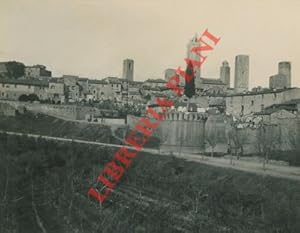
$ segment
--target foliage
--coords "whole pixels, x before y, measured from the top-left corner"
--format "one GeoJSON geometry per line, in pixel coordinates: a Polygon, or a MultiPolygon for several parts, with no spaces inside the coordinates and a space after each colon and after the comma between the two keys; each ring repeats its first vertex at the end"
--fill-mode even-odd
{"type": "Polygon", "coordinates": [[[186,75],[191,77],[191,79],[188,83],[186,80],[185,85],[185,87],[184,94],[189,98],[193,97],[195,94],[195,78],[194,69],[192,63],[193,62],[189,62],[186,69],[186,75]]]}
{"type": "Polygon", "coordinates": [[[21,101],[25,102],[30,101],[30,102],[39,101],[39,99],[37,95],[36,94],[32,94],[26,95],[27,94],[23,94],[19,96],[18,100],[21,101]]]}
{"type": "Polygon", "coordinates": [[[7,67],[8,73],[9,78],[18,78],[24,76],[25,72],[25,65],[22,63],[20,63],[15,61],[11,61],[7,63],[7,67]]]}
{"type": "Polygon", "coordinates": [[[39,99],[37,95],[35,94],[29,94],[28,96],[28,100],[32,102],[35,101],[39,101],[39,99]]]}
{"type": "Polygon", "coordinates": [[[28,100],[28,95],[24,94],[23,94],[19,96],[18,100],[23,102],[27,102],[28,100]]]}

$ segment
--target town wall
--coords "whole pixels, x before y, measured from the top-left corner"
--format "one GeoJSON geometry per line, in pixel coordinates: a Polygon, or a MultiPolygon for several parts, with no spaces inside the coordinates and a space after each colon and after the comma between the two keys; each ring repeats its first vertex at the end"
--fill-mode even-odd
{"type": "MultiPolygon", "coordinates": [[[[205,121],[207,117],[207,114],[203,113],[192,112],[188,113],[180,112],[169,112],[164,120],[160,123],[159,127],[155,130],[153,136],[160,138],[161,142],[161,150],[163,151],[186,152],[190,152],[190,153],[202,151],[204,150],[204,131],[205,121]]],[[[127,120],[128,124],[131,128],[135,126],[139,118],[128,114],[127,120]]]]}
{"type": "MultiPolygon", "coordinates": [[[[239,127],[233,128],[228,116],[221,114],[213,114],[193,113],[169,112],[166,118],[154,132],[153,136],[160,138],[160,150],[165,152],[188,153],[210,153],[213,145],[213,149],[214,153],[219,153],[224,154],[228,153],[230,148],[233,154],[236,148],[237,153],[250,154],[256,154],[263,151],[263,146],[267,146],[275,151],[286,151],[293,150],[300,138],[299,130],[300,126],[300,122],[298,117],[288,117],[270,116],[270,119],[264,119],[266,122],[266,136],[261,135],[262,129],[257,125],[239,127]],[[233,142],[235,136],[242,148],[233,142]]],[[[139,118],[134,116],[128,115],[128,123],[131,128],[135,126],[139,118]]]]}

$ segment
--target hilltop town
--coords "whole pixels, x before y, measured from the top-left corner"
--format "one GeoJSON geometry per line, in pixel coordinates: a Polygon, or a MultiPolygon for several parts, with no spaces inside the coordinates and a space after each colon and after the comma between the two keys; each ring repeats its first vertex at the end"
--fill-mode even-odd
{"type": "MultiPolygon", "coordinates": [[[[45,65],[27,66],[21,62],[11,61],[0,63],[0,111],[5,115],[14,115],[18,112],[24,112],[24,109],[64,119],[90,122],[109,125],[113,124],[133,126],[137,120],[149,106],[155,107],[155,98],[160,97],[175,99],[175,105],[169,111],[167,117],[154,136],[158,138],[160,142],[159,146],[162,150],[172,152],[191,152],[196,153],[203,152],[220,153],[225,154],[229,151],[241,154],[269,153],[273,151],[289,151],[295,149],[299,135],[300,88],[292,87],[291,62],[283,61],[278,63],[278,73],[269,76],[269,87],[256,87],[249,90],[250,55],[237,55],[235,58],[234,73],[226,60],[221,64],[219,77],[213,79],[202,77],[200,68],[195,68],[195,94],[190,98],[184,95],[177,97],[170,89],[166,88],[166,82],[176,74],[176,70],[169,68],[165,70],[164,77],[156,79],[148,79],[144,81],[134,81],[134,61],[130,59],[123,60],[123,77],[108,77],[101,79],[82,77],[71,75],[64,75],[60,77],[52,77],[52,72],[48,70],[45,65]],[[233,79],[234,86],[230,87],[231,79],[233,79]]],[[[189,41],[187,48],[187,58],[198,59],[190,49],[198,45],[196,36],[189,41]]],[[[179,86],[185,88],[185,82],[181,79],[179,86]]]]}
{"type": "Polygon", "coordinates": [[[156,1],[142,0],[0,0],[0,233],[300,233],[300,84],[299,41],[300,1],[264,0],[241,1],[167,0],[156,1]]]}
{"type": "MultiPolygon", "coordinates": [[[[284,219],[285,215],[296,216],[298,212],[299,148],[300,129],[299,125],[300,89],[291,86],[291,62],[278,62],[278,74],[269,76],[269,88],[256,87],[249,91],[249,55],[236,55],[233,75],[227,61],[222,62],[219,78],[211,79],[202,77],[200,68],[195,71],[195,94],[190,98],[185,95],[179,97],[166,87],[166,82],[176,74],[176,69],[166,69],[164,78],[134,81],[134,60],[126,59],[123,63],[123,76],[98,79],[67,75],[56,77],[43,65],[27,66],[19,61],[0,62],[0,151],[1,171],[5,171],[0,179],[4,192],[2,196],[3,213],[11,216],[0,221],[0,231],[7,232],[22,227],[22,232],[48,232],[50,228],[58,232],[171,232],[253,232],[278,232],[282,229],[295,229],[289,232],[297,232],[296,220],[284,219]],[[100,205],[86,195],[98,174],[124,141],[125,135],[145,113],[148,108],[159,108],[155,102],[156,97],[164,97],[174,100],[175,105],[169,108],[164,119],[136,160],[104,205],[100,205]],[[230,86],[232,75],[234,79],[234,88],[230,86]],[[16,185],[11,180],[18,181],[16,185]]],[[[194,38],[188,43],[188,51],[196,44],[194,38]]],[[[179,82],[182,88],[186,87],[184,82],[179,82]]],[[[194,56],[188,52],[187,57],[194,56]]]]}

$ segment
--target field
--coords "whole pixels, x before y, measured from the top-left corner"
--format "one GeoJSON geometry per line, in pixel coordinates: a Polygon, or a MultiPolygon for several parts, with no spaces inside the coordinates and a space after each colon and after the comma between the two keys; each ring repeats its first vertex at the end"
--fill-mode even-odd
{"type": "Polygon", "coordinates": [[[0,232],[6,233],[11,232],[29,233],[36,232],[54,232],[58,233],[79,232],[123,233],[146,232],[155,233],[194,232],[215,233],[219,232],[254,233],[300,233],[300,185],[296,181],[259,176],[242,172],[197,164],[170,157],[162,157],[157,155],[142,153],[133,161],[133,165],[124,176],[106,203],[102,206],[87,196],[87,190],[93,185],[96,178],[101,171],[105,163],[109,161],[114,154],[114,150],[109,148],[91,146],[72,143],[57,143],[52,141],[36,140],[25,137],[11,136],[0,134],[0,232]]]}

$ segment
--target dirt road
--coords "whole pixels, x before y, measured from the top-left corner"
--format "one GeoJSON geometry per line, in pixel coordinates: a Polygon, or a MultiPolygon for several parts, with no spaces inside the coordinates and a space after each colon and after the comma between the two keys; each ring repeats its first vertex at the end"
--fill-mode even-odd
{"type": "MultiPolygon", "coordinates": [[[[284,166],[267,164],[264,170],[262,163],[255,162],[251,161],[233,160],[233,164],[231,164],[229,159],[225,158],[214,158],[201,155],[181,153],[181,155],[174,153],[173,156],[186,160],[208,165],[226,168],[238,170],[257,174],[265,176],[271,176],[275,177],[291,179],[300,181],[300,167],[284,166]]],[[[25,135],[29,137],[36,138],[42,138],[48,140],[60,141],[67,142],[72,142],[86,144],[101,146],[114,147],[119,148],[123,146],[114,144],[83,140],[57,137],[41,135],[33,134],[29,134],[14,132],[10,132],[0,131],[0,133],[6,133],[10,135],[17,135],[21,136],[25,135]]],[[[163,153],[159,153],[158,150],[153,149],[143,148],[142,151],[151,153],[155,154],[159,154],[163,156],[170,156],[170,154],[163,153]]],[[[133,148],[128,146],[124,146],[128,148],[133,148]]]]}

